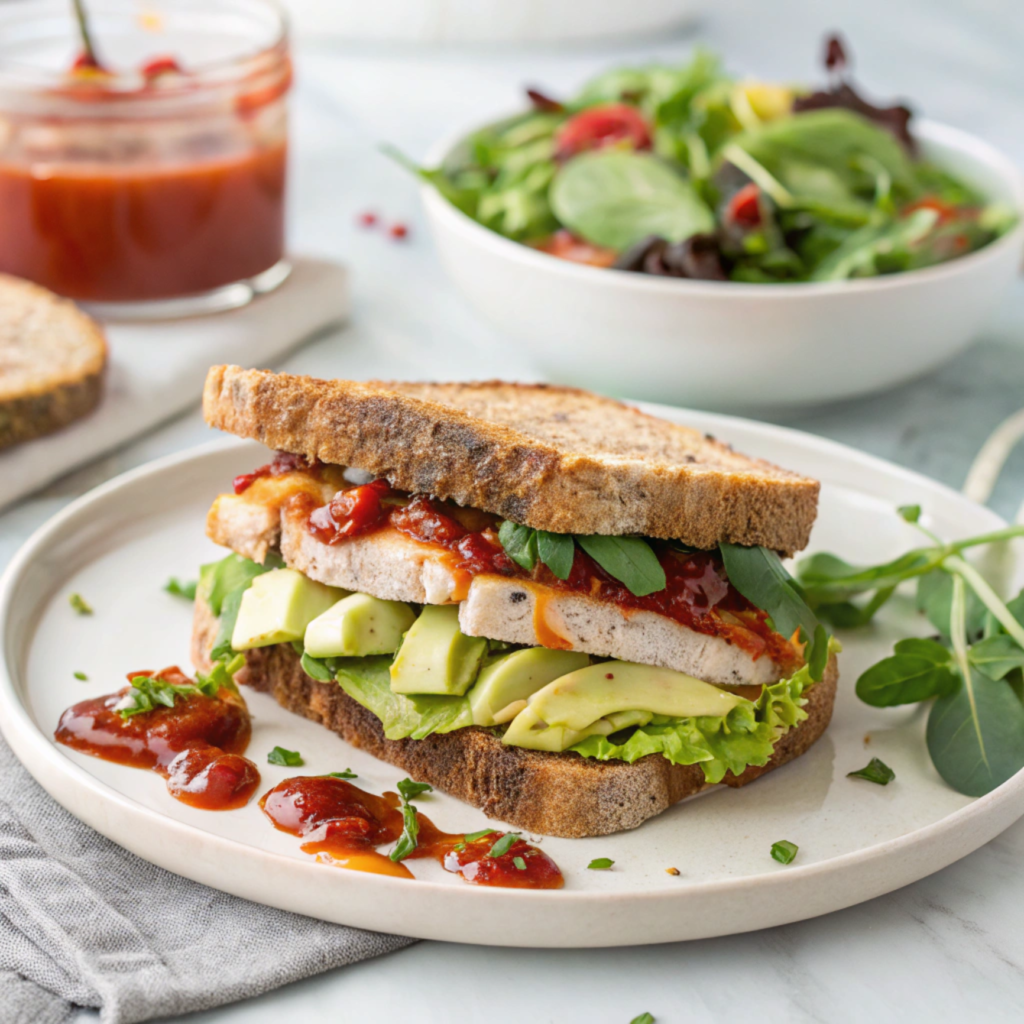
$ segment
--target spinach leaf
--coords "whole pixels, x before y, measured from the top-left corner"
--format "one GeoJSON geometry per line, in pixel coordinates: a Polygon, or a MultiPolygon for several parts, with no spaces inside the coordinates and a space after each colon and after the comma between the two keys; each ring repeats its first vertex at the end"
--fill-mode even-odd
{"type": "Polygon", "coordinates": [[[508,556],[525,570],[532,571],[537,561],[538,549],[537,532],[529,527],[506,520],[501,525],[499,529],[499,540],[508,556]]]}
{"type": "Polygon", "coordinates": [[[568,579],[572,569],[575,552],[575,545],[572,535],[551,533],[547,531],[537,531],[537,552],[541,562],[558,578],[564,581],[568,579]]]}
{"type": "Polygon", "coordinates": [[[918,702],[933,697],[950,693],[958,687],[959,679],[953,665],[952,653],[936,641],[924,639],[910,638],[897,642],[894,655],[880,661],[865,671],[859,678],[856,685],[857,696],[864,702],[874,707],[886,707],[918,702]]]}
{"type": "Polygon", "coordinates": [[[931,759],[942,778],[957,791],[969,796],[982,796],[1006,781],[1024,767],[1024,707],[1006,682],[994,680],[972,668],[969,680],[952,692],[939,697],[933,705],[927,722],[926,739],[931,759]]]}
{"type": "Polygon", "coordinates": [[[827,635],[815,615],[808,606],[797,584],[786,570],[777,554],[763,547],[744,547],[724,542],[720,546],[727,575],[735,588],[754,605],[768,614],[776,631],[789,638],[799,629],[801,640],[808,645],[806,656],[815,680],[820,679],[827,660],[827,635]]]}
{"type": "MultiPolygon", "coordinates": [[[[950,634],[951,613],[953,586],[953,578],[951,574],[941,569],[935,569],[919,578],[916,593],[916,605],[919,611],[924,612],[929,621],[941,635],[948,638],[950,634]]],[[[981,632],[987,610],[972,589],[966,593],[966,628],[968,636],[973,636],[981,632]]]]}
{"type": "Polygon", "coordinates": [[[978,670],[994,680],[1000,680],[1016,669],[1024,668],[1024,650],[1010,637],[1003,633],[980,640],[971,646],[968,655],[970,661],[978,670]]]}
{"type": "Polygon", "coordinates": [[[215,564],[207,600],[214,615],[221,616],[223,603],[229,594],[240,588],[245,589],[255,577],[283,564],[272,554],[263,565],[236,554],[232,554],[215,564]]]}
{"type": "Polygon", "coordinates": [[[936,210],[926,208],[916,210],[901,219],[877,225],[870,224],[855,232],[832,253],[820,262],[809,278],[813,281],[833,281],[872,276],[910,269],[911,253],[935,227],[939,216],[936,210]]]}
{"type": "Polygon", "coordinates": [[[631,593],[640,597],[664,590],[667,584],[665,572],[649,543],[641,538],[615,536],[589,535],[576,538],[582,549],[610,575],[624,584],[631,593]]]}
{"type": "Polygon", "coordinates": [[[217,633],[210,654],[211,659],[218,660],[230,656],[233,651],[231,640],[238,615],[242,598],[248,586],[247,583],[233,590],[223,599],[217,633]]]}
{"type": "Polygon", "coordinates": [[[646,237],[655,235],[670,242],[678,242],[714,228],[714,215],[690,183],[654,155],[609,149],[582,154],[569,161],[556,176],[549,193],[552,209],[562,225],[589,242],[621,252],[646,237]]]}

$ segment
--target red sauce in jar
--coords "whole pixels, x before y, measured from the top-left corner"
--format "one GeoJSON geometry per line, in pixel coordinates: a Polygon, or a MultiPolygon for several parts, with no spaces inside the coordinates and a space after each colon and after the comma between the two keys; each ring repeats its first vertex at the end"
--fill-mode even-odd
{"type": "Polygon", "coordinates": [[[278,263],[284,252],[284,211],[287,150],[283,142],[228,157],[163,164],[54,163],[40,167],[0,161],[0,271],[28,278],[62,295],[82,301],[146,301],[200,293],[255,276],[278,263]]]}
{"type": "MultiPolygon", "coordinates": [[[[342,779],[324,776],[289,778],[261,797],[260,806],[276,828],[304,839],[302,851],[316,856],[320,862],[346,868],[406,878],[415,878],[403,861],[396,862],[376,848],[396,842],[404,830],[400,797],[391,791],[377,797],[342,779]]],[[[424,814],[416,812],[419,826],[418,844],[405,860],[431,857],[472,884],[500,887],[543,889],[560,888],[565,883],[560,870],[551,858],[519,837],[499,856],[490,856],[490,852],[504,833],[492,832],[469,843],[465,835],[442,833],[424,814]]]]}
{"type": "MultiPolygon", "coordinates": [[[[123,718],[117,709],[130,689],[80,702],[63,712],[54,736],[58,742],[84,753],[122,765],[153,770],[165,778],[170,795],[191,806],[208,810],[230,810],[246,805],[261,780],[255,763],[242,756],[251,736],[250,717],[241,696],[222,688],[216,698],[197,693],[177,696],[172,707],[161,706],[123,718]]],[[[194,682],[175,666],[156,672],[130,672],[129,680],[144,676],[182,687],[194,682]]]]}

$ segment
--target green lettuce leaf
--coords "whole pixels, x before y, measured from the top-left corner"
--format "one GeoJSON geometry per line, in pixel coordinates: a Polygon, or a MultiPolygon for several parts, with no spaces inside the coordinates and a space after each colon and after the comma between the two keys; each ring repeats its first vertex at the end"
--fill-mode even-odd
{"type": "Polygon", "coordinates": [[[435,733],[444,733],[473,725],[469,702],[465,697],[449,696],[407,696],[392,692],[390,685],[390,656],[330,659],[338,683],[347,694],[372,713],[383,723],[386,739],[410,738],[419,740],[435,733]]]}
{"type": "Polygon", "coordinates": [[[673,763],[683,765],[700,764],[708,783],[720,783],[728,770],[737,776],[749,766],[763,766],[770,758],[777,739],[787,730],[806,718],[802,694],[813,683],[809,666],[805,666],[791,677],[766,687],[757,702],[743,702],[724,717],[701,717],[682,719],[669,719],[659,716],[617,743],[615,737],[591,736],[569,749],[584,756],[602,760],[618,759],[631,763],[649,754],[660,753],[673,763]]]}

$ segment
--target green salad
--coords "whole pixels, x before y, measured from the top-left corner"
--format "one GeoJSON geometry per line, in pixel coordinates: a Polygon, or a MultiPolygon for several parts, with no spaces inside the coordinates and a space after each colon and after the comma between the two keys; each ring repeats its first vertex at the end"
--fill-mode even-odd
{"type": "Polygon", "coordinates": [[[842,44],[831,38],[827,50],[828,85],[820,91],[732,77],[716,57],[700,51],[687,65],[613,69],[592,80],[573,98],[561,102],[530,89],[531,108],[476,132],[456,148],[439,169],[415,169],[455,205],[486,228],[554,256],[588,264],[662,276],[761,283],[841,280],[914,270],[974,252],[1005,233],[1017,221],[1013,211],[990,204],[967,184],[920,157],[910,126],[911,112],[904,106],[878,107],[864,99],[849,81],[842,44]]]}

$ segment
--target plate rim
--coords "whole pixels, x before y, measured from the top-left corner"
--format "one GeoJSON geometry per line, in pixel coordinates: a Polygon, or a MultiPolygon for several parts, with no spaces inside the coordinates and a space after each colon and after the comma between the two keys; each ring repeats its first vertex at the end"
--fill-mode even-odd
{"type": "MultiPolygon", "coordinates": [[[[323,866],[211,833],[147,807],[108,785],[68,758],[34,721],[15,681],[16,670],[9,664],[11,615],[18,582],[49,538],[103,499],[177,466],[216,457],[232,449],[260,442],[228,437],[169,454],[121,474],[78,497],[38,527],[18,550],[0,578],[0,730],[28,772],[64,807],[79,817],[42,776],[48,768],[67,785],[81,787],[140,825],[170,829],[170,839],[198,840],[212,852],[251,858],[263,866],[322,880],[323,866]]],[[[499,911],[514,906],[582,904],[604,907],[624,901],[644,905],[657,900],[660,908],[730,892],[740,895],[751,890],[798,891],[805,881],[873,863],[967,830],[974,819],[988,818],[1004,805],[1011,805],[1024,791],[1024,771],[986,795],[912,832],[811,864],[794,865],[776,873],[689,883],[679,889],[618,892],[560,890],[555,892],[491,889],[418,879],[416,890],[473,908],[472,901],[485,899],[499,911]]],[[[1002,521],[1001,517],[939,481],[843,444],[795,429],[717,413],[638,403],[643,409],[680,423],[690,417],[716,424],[727,434],[730,425],[851,461],[888,477],[922,484],[959,503],[971,505],[1002,521]]],[[[405,880],[352,872],[338,872],[341,889],[356,887],[385,896],[399,891],[405,880]]],[[[136,851],[92,821],[86,821],[91,827],[163,868],[230,893],[232,889],[209,881],[203,869],[186,872],[136,851]]],[[[989,841],[986,829],[982,840],[943,862],[937,871],[989,841]]],[[[507,934],[488,940],[491,945],[540,945],[536,942],[516,942],[507,934]]],[[[643,944],[642,940],[625,943],[618,937],[612,942],[595,935],[595,945],[643,944]]],[[[271,894],[257,901],[291,911],[288,901],[274,901],[271,894]]],[[[997,830],[996,835],[1024,812],[1024,805],[1009,809],[1014,816],[997,830]]],[[[827,911],[804,914],[797,908],[786,920],[797,920],[827,911]]],[[[837,909],[862,901],[862,897],[830,907],[837,909]]],[[[888,891],[909,883],[904,880],[881,890],[888,891]]],[[[647,942],[667,941],[660,932],[647,942]]],[[[736,934],[736,928],[715,934],[736,934]]],[[[468,937],[461,941],[486,942],[468,937]]]]}

